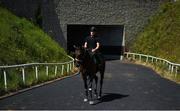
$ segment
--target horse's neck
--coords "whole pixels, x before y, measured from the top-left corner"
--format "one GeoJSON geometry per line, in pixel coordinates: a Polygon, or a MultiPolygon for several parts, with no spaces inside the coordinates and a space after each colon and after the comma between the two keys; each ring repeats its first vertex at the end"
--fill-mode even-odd
{"type": "Polygon", "coordinates": [[[90,56],[88,52],[84,52],[83,61],[83,65],[82,63],[83,67],[89,66],[90,65],[92,61],[90,56]]]}
{"type": "Polygon", "coordinates": [[[88,53],[85,57],[84,55],[84,60],[82,61],[84,61],[82,65],[81,64],[80,68],[81,66],[80,71],[84,73],[93,74],[97,72],[97,68],[96,65],[93,60],[88,53]]]}
{"type": "Polygon", "coordinates": [[[88,67],[92,65],[93,65],[93,61],[90,56],[88,52],[85,52],[84,57],[84,61],[83,59],[84,62],[83,63],[84,67],[88,67]]]}

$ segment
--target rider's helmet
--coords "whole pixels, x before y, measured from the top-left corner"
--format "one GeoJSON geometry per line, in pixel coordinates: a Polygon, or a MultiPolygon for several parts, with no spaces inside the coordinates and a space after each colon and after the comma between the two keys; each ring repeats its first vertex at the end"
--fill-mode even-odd
{"type": "Polygon", "coordinates": [[[92,26],[90,29],[90,32],[96,32],[97,31],[96,27],[92,26]]]}

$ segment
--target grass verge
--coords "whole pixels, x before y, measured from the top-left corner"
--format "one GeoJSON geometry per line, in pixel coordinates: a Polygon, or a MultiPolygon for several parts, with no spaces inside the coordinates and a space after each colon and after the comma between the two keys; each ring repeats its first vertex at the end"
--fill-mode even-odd
{"type": "Polygon", "coordinates": [[[127,62],[128,61],[135,64],[143,65],[152,69],[156,72],[158,73],[156,74],[158,74],[162,77],[175,82],[178,84],[180,84],[180,73],[177,74],[169,72],[167,69],[167,66],[165,64],[159,63],[157,63],[153,62],[155,63],[146,62],[142,60],[141,61],[139,60],[135,60],[131,58],[127,58],[129,59],[126,58],[127,62]]]}

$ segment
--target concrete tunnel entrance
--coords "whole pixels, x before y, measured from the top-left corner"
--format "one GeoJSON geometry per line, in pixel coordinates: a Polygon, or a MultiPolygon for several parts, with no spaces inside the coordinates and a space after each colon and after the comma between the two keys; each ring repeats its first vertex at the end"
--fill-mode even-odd
{"type": "Polygon", "coordinates": [[[74,51],[73,45],[80,46],[82,46],[84,42],[84,39],[88,36],[90,32],[89,32],[91,27],[94,26],[97,28],[97,34],[100,39],[101,43],[101,47],[100,50],[107,60],[108,59],[120,59],[120,56],[123,55],[124,49],[123,44],[124,44],[123,42],[124,38],[123,40],[124,25],[84,25],[71,24],[67,25],[67,48],[68,52],[74,51]]]}

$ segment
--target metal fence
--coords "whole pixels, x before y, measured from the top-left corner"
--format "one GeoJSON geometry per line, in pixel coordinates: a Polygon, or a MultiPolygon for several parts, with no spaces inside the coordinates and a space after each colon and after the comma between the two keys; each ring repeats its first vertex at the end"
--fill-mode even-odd
{"type": "Polygon", "coordinates": [[[152,63],[156,65],[162,66],[163,68],[164,69],[168,71],[170,72],[168,73],[175,74],[175,78],[180,72],[179,73],[180,69],[180,64],[173,63],[167,60],[160,58],[154,56],[141,54],[135,53],[126,52],[124,53],[126,58],[130,58],[134,60],[137,60],[142,61],[148,63],[152,63]]]}
{"type": "Polygon", "coordinates": [[[72,71],[74,67],[74,59],[71,57],[69,55],[69,58],[71,58],[71,61],[62,63],[36,63],[24,64],[16,65],[4,66],[0,66],[0,69],[3,75],[4,87],[6,91],[8,89],[8,85],[7,78],[8,80],[7,74],[8,70],[13,69],[20,70],[21,74],[21,76],[20,76],[23,83],[24,85],[26,82],[26,78],[27,80],[26,75],[27,71],[26,71],[27,69],[34,70],[35,78],[37,81],[39,78],[39,72],[38,68],[41,66],[43,66],[45,71],[45,74],[48,78],[49,72],[50,74],[49,67],[54,67],[54,71],[53,72],[55,77],[58,74],[56,73],[61,73],[62,76],[65,73],[70,73],[70,71],[72,71]],[[59,67],[61,70],[61,72],[58,72],[59,67]]]}

